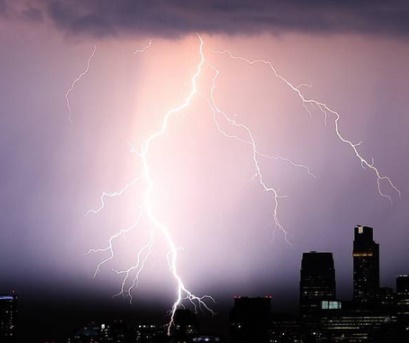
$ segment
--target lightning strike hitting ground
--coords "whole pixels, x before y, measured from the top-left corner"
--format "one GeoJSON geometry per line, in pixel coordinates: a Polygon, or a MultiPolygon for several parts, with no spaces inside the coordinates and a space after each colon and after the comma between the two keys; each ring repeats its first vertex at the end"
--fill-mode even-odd
{"type": "Polygon", "coordinates": [[[145,140],[142,146],[141,154],[141,158],[143,169],[143,176],[147,186],[144,196],[144,206],[147,214],[153,224],[154,233],[157,229],[165,238],[169,248],[168,258],[169,270],[173,276],[177,283],[177,298],[172,307],[170,320],[168,330],[169,334],[174,321],[175,310],[182,305],[182,300],[189,300],[196,307],[195,301],[199,306],[202,306],[210,311],[210,309],[203,300],[207,298],[213,299],[209,296],[199,297],[190,292],[185,286],[177,270],[177,262],[178,250],[173,240],[170,232],[168,228],[156,218],[154,211],[153,200],[153,194],[156,187],[152,175],[148,157],[152,142],[164,135],[168,127],[168,123],[171,116],[181,111],[189,106],[193,97],[197,92],[197,80],[201,73],[203,65],[205,61],[203,53],[203,42],[200,37],[200,62],[192,79],[192,88],[185,100],[181,105],[167,112],[164,118],[160,129],[145,140]]]}
{"type": "MultiPolygon", "coordinates": [[[[129,296],[132,303],[132,297],[131,293],[134,288],[138,286],[141,273],[145,264],[151,253],[155,235],[159,232],[166,240],[169,250],[167,257],[169,270],[176,282],[177,286],[177,297],[170,312],[170,319],[168,327],[168,334],[170,334],[174,321],[174,316],[176,311],[179,307],[183,307],[182,300],[188,300],[194,307],[196,311],[199,308],[204,308],[213,313],[206,303],[206,299],[214,301],[212,297],[207,295],[201,297],[197,296],[187,289],[178,271],[177,265],[178,249],[174,242],[168,227],[156,218],[154,208],[154,192],[156,188],[155,182],[152,176],[151,168],[149,162],[149,157],[150,147],[153,142],[163,136],[167,129],[170,117],[188,107],[197,91],[197,80],[201,73],[205,60],[203,53],[203,41],[200,37],[200,62],[197,67],[196,71],[191,80],[191,90],[181,105],[167,112],[163,119],[161,128],[146,139],[142,145],[140,156],[142,164],[142,178],[146,185],[142,211],[149,217],[152,224],[152,228],[148,242],[140,249],[135,265],[128,269],[115,272],[125,275],[118,295],[129,296]],[[130,286],[127,285],[130,279],[130,286]]],[[[100,270],[101,266],[114,258],[113,240],[133,229],[139,223],[139,219],[130,227],[110,237],[108,247],[101,249],[92,249],[87,253],[109,252],[109,257],[99,263],[94,274],[94,278],[100,270]]],[[[98,209],[87,212],[98,213],[104,206],[104,199],[106,196],[113,197],[123,194],[128,188],[139,180],[138,178],[126,185],[121,191],[112,193],[103,193],[101,197],[101,205],[98,209]]],[[[135,52],[144,52],[151,44],[151,42],[144,48],[135,52]]]]}
{"type": "Polygon", "coordinates": [[[69,112],[69,116],[68,119],[71,124],[72,122],[72,118],[71,120],[72,114],[72,110],[70,104],[69,95],[74,88],[76,83],[81,80],[81,78],[87,74],[89,70],[91,61],[93,58],[96,52],[97,48],[97,46],[94,46],[94,48],[91,54],[88,59],[86,69],[72,82],[71,86],[67,91],[65,96],[66,100],[66,105],[69,112]]]}
{"type": "MultiPolygon", "coordinates": [[[[315,177],[308,167],[284,157],[273,157],[259,151],[252,131],[246,126],[227,114],[218,107],[215,100],[216,84],[220,71],[214,66],[207,62],[204,53],[204,41],[199,35],[199,54],[200,60],[191,81],[191,89],[182,104],[166,113],[158,130],[145,139],[138,154],[142,164],[142,174],[127,184],[119,191],[110,193],[104,192],[100,199],[100,206],[96,209],[86,212],[97,214],[105,207],[105,197],[115,197],[123,194],[138,182],[144,182],[145,188],[143,196],[143,201],[136,220],[131,226],[111,236],[106,247],[101,249],[92,249],[87,253],[109,253],[108,257],[98,264],[94,274],[95,278],[102,266],[114,258],[114,241],[137,227],[143,214],[147,215],[152,225],[149,238],[139,251],[134,266],[124,270],[115,270],[116,274],[124,275],[118,295],[127,296],[132,304],[132,291],[138,286],[143,269],[151,253],[157,234],[165,238],[169,250],[167,257],[169,271],[176,283],[176,299],[171,309],[168,330],[169,335],[174,322],[175,311],[180,307],[184,307],[183,301],[187,300],[192,304],[195,310],[203,308],[213,313],[207,304],[206,300],[215,301],[209,296],[195,296],[185,285],[178,271],[178,249],[172,237],[171,229],[159,220],[155,214],[155,191],[158,187],[154,179],[149,159],[151,145],[157,140],[163,137],[169,127],[169,119],[189,107],[194,96],[199,96],[206,101],[213,116],[212,118],[219,133],[227,138],[235,140],[248,146],[251,152],[254,169],[253,179],[257,180],[264,191],[272,194],[273,203],[272,214],[275,227],[281,231],[288,243],[287,232],[278,219],[279,201],[283,196],[279,194],[275,188],[267,184],[260,166],[259,159],[264,158],[279,160],[305,170],[310,176],[315,177]],[[197,82],[207,64],[214,75],[208,97],[198,92],[197,82]],[[232,134],[223,129],[222,121],[238,133],[232,134]]],[[[271,70],[274,76],[280,80],[296,94],[310,117],[314,108],[319,110],[323,115],[326,124],[330,114],[334,116],[335,133],[338,139],[350,147],[363,167],[369,168],[376,176],[378,192],[382,196],[391,200],[390,196],[381,191],[381,181],[386,182],[400,197],[400,192],[388,177],[381,174],[375,166],[362,157],[357,148],[359,144],[355,144],[345,138],[340,132],[339,125],[340,115],[325,104],[313,99],[307,99],[300,89],[304,86],[311,86],[305,84],[295,86],[279,74],[269,61],[263,60],[250,60],[233,55],[230,51],[219,51],[208,49],[213,53],[252,65],[264,64],[271,70]]],[[[69,91],[73,89],[75,84],[88,70],[90,61],[95,52],[95,48],[93,54],[89,57],[87,70],[76,79],[69,91]]],[[[151,46],[152,40],[143,48],[135,51],[135,54],[144,52],[151,46]]],[[[67,91],[67,106],[69,104],[67,91]]],[[[132,147],[133,153],[136,149],[132,147]]]]}

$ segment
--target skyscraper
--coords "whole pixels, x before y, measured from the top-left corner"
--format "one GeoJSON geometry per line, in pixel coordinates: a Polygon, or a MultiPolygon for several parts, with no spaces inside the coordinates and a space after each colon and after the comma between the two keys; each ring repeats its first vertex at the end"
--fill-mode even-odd
{"type": "Polygon", "coordinates": [[[379,262],[379,246],[373,239],[373,228],[359,225],[354,228],[353,257],[353,297],[354,301],[365,302],[370,302],[375,297],[379,290],[380,279],[379,262]]]}
{"type": "Polygon", "coordinates": [[[409,323],[409,275],[401,275],[396,278],[397,305],[396,303],[397,308],[397,312],[398,320],[407,324],[409,323]]]}
{"type": "Polygon", "coordinates": [[[303,316],[314,313],[321,308],[321,302],[325,300],[335,300],[336,292],[335,271],[332,253],[326,252],[319,252],[312,251],[303,254],[300,273],[300,314],[303,316]]]}
{"type": "Polygon", "coordinates": [[[230,337],[232,342],[239,343],[266,343],[270,342],[271,320],[271,297],[267,296],[268,297],[235,297],[234,302],[234,306],[230,313],[230,337]]]}

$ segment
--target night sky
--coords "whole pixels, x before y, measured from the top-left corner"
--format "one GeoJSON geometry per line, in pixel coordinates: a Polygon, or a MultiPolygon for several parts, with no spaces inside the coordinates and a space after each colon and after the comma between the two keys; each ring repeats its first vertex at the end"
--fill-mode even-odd
{"type": "Polygon", "coordinates": [[[272,305],[281,310],[297,308],[301,253],[312,250],[334,252],[338,297],[346,300],[352,297],[352,255],[353,227],[358,224],[374,227],[374,240],[380,244],[381,285],[394,287],[396,275],[409,273],[408,149],[409,7],[406,1],[307,1],[157,1],[124,0],[114,1],[16,1],[0,0],[0,188],[0,292],[17,291],[23,311],[34,311],[47,306],[55,311],[70,303],[72,308],[103,308],[116,313],[158,313],[162,318],[175,302],[177,286],[167,264],[169,248],[161,231],[154,228],[155,241],[140,277],[138,287],[132,290],[133,307],[129,297],[112,297],[120,292],[124,274],[116,273],[134,266],[154,227],[143,206],[148,182],[143,178],[133,183],[144,171],[140,150],[147,138],[161,129],[166,114],[184,104],[192,90],[192,79],[201,60],[200,47],[202,38],[204,62],[196,80],[197,91],[182,110],[171,113],[166,131],[151,144],[147,159],[155,186],[151,199],[154,214],[167,228],[178,251],[177,267],[186,287],[196,295],[212,295],[216,303],[206,302],[219,313],[232,305],[234,295],[272,295],[272,305]],[[279,193],[277,217],[283,231],[274,222],[274,194],[261,187],[247,128],[257,147],[257,162],[266,185],[279,193]],[[114,257],[93,277],[99,263],[110,257],[109,251],[86,254],[92,249],[107,248],[111,236],[132,226],[140,215],[140,221],[132,230],[113,239],[114,257]],[[376,172],[358,159],[350,145],[337,136],[336,127],[344,139],[354,143],[359,154],[392,182],[382,179],[378,188],[376,172]],[[118,192],[130,183],[127,191],[116,197],[105,197],[105,208],[96,214],[86,212],[100,208],[101,194],[118,192]],[[335,112],[324,112],[315,104],[303,106],[297,90],[306,98],[320,102],[335,112]],[[219,118],[220,132],[214,120],[213,103],[238,125],[219,118]],[[292,89],[261,60],[270,62],[278,74],[297,88],[292,89]],[[251,62],[229,57],[226,50],[251,62]]]}

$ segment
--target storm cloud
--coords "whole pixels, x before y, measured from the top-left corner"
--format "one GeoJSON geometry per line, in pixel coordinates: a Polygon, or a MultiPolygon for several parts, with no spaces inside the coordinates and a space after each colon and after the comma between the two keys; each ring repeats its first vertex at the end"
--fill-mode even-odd
{"type": "Polygon", "coordinates": [[[166,37],[177,37],[196,32],[214,34],[224,33],[229,35],[244,34],[300,32],[314,34],[339,34],[349,33],[353,34],[393,36],[406,39],[409,34],[409,6],[407,1],[401,0],[388,2],[377,0],[352,1],[318,0],[309,1],[293,0],[223,0],[165,0],[120,0],[112,1],[90,0],[48,1],[39,0],[27,2],[20,1],[18,5],[13,1],[0,1],[1,13],[20,13],[22,18],[27,18],[27,10],[37,18],[41,17],[68,34],[102,37],[122,35],[150,35],[166,37]]]}

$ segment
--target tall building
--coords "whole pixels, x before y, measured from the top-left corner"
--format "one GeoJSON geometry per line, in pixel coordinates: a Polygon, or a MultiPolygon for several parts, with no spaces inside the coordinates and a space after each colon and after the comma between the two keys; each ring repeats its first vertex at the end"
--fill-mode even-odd
{"type": "Polygon", "coordinates": [[[320,325],[319,330],[322,333],[320,342],[343,343],[348,342],[352,343],[399,342],[406,342],[403,340],[376,340],[380,336],[380,332],[392,327],[396,324],[396,317],[385,312],[380,308],[362,308],[354,303],[343,302],[342,305],[337,308],[323,310],[320,317],[320,325]]]}
{"type": "Polygon", "coordinates": [[[188,309],[176,309],[174,316],[174,324],[171,331],[172,342],[179,343],[191,341],[192,338],[198,334],[199,330],[199,325],[197,317],[195,313],[188,309]]]}
{"type": "Polygon", "coordinates": [[[139,324],[136,331],[136,343],[161,343],[168,342],[167,329],[167,325],[158,325],[150,323],[143,324],[139,324]]]}
{"type": "Polygon", "coordinates": [[[354,228],[353,257],[353,297],[354,301],[363,302],[369,302],[375,298],[379,290],[380,279],[379,262],[379,246],[373,239],[373,228],[359,225],[354,228]]]}
{"type": "Polygon", "coordinates": [[[134,329],[127,323],[121,320],[114,320],[113,322],[105,323],[101,324],[100,329],[100,338],[98,342],[103,343],[134,343],[137,337],[134,329]]]}
{"type": "Polygon", "coordinates": [[[0,295],[0,342],[5,343],[12,343],[17,342],[16,334],[17,334],[16,330],[17,310],[17,297],[14,293],[10,295],[0,295]]]}
{"type": "Polygon", "coordinates": [[[401,275],[396,278],[396,293],[397,299],[396,303],[398,320],[406,324],[409,324],[409,275],[401,275]]]}
{"type": "Polygon", "coordinates": [[[300,273],[300,312],[301,316],[304,316],[315,313],[321,309],[321,302],[326,301],[335,300],[336,292],[335,271],[332,253],[326,252],[319,252],[311,251],[303,254],[300,273]]]}
{"type": "Polygon", "coordinates": [[[266,343],[270,342],[271,328],[271,297],[267,296],[268,297],[235,297],[234,302],[234,306],[230,313],[230,336],[231,342],[238,343],[266,343]]]}

